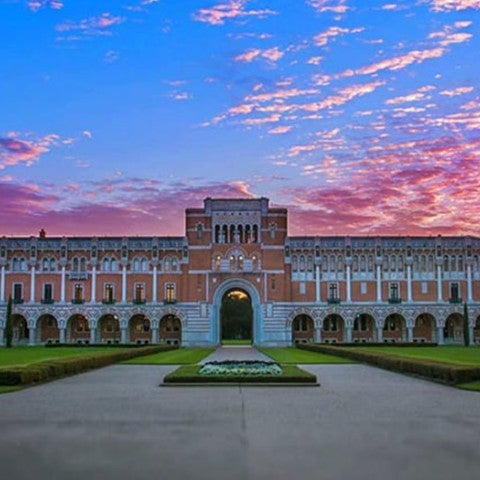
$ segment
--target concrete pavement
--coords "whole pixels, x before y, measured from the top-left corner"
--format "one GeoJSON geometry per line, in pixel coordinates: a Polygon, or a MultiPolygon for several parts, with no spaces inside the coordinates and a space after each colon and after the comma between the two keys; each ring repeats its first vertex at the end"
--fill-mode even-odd
{"type": "Polygon", "coordinates": [[[245,361],[249,360],[272,361],[272,359],[261,353],[255,348],[251,346],[240,345],[238,346],[220,346],[211,354],[198,363],[202,364],[214,361],[223,361],[232,360],[245,361]]]}
{"type": "Polygon", "coordinates": [[[0,396],[0,459],[2,479],[46,479],[185,479],[216,480],[273,479],[372,480],[376,479],[411,480],[473,480],[480,470],[480,395],[451,388],[361,365],[321,365],[304,367],[317,375],[323,386],[313,389],[303,388],[189,387],[167,388],[158,386],[164,375],[174,368],[161,366],[118,365],[0,396]]]}

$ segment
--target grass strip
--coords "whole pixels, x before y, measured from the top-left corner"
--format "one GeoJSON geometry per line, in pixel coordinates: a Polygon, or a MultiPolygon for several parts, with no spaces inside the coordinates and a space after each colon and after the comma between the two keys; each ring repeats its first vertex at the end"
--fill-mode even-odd
{"type": "Polygon", "coordinates": [[[282,375],[266,375],[262,376],[240,375],[222,376],[216,375],[208,376],[199,374],[200,365],[189,365],[187,366],[182,366],[165,376],[164,383],[168,384],[179,383],[199,384],[206,383],[263,383],[267,384],[290,383],[296,383],[317,384],[317,379],[315,375],[305,371],[296,366],[288,365],[282,365],[282,375]]]}
{"type": "Polygon", "coordinates": [[[2,367],[0,369],[0,385],[9,386],[34,384],[48,381],[65,376],[76,374],[92,369],[102,367],[125,360],[136,357],[176,348],[177,347],[166,345],[161,345],[157,346],[153,346],[123,349],[114,349],[89,355],[73,356],[34,362],[24,365],[17,365],[2,367]]]}
{"type": "Polygon", "coordinates": [[[1,386],[0,384],[0,394],[9,393],[21,390],[23,388],[20,386],[1,386]]]}
{"type": "Polygon", "coordinates": [[[328,354],[297,349],[294,347],[262,347],[257,350],[279,363],[284,364],[348,364],[355,363],[355,361],[328,354]]]}
{"type": "Polygon", "coordinates": [[[401,373],[410,374],[438,382],[454,385],[480,380],[480,366],[457,365],[431,360],[407,357],[399,354],[394,355],[387,351],[378,350],[370,351],[366,347],[356,348],[349,348],[316,344],[300,344],[297,348],[310,351],[326,353],[343,357],[370,364],[382,368],[401,373]]]}
{"type": "Polygon", "coordinates": [[[479,391],[480,393],[480,380],[478,381],[465,383],[459,384],[456,386],[461,389],[473,391],[479,391]]]}
{"type": "Polygon", "coordinates": [[[132,359],[122,362],[122,364],[163,365],[179,365],[196,364],[214,351],[215,351],[215,348],[179,348],[175,350],[166,351],[132,359]]]}

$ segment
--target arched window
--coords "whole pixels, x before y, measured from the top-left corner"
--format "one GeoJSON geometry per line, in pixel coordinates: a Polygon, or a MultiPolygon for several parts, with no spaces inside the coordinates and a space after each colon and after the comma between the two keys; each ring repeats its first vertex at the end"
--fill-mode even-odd
{"type": "Polygon", "coordinates": [[[396,268],[396,257],[395,255],[391,255],[390,260],[390,271],[394,272],[396,268]]]}
{"type": "Polygon", "coordinates": [[[369,255],[368,258],[368,272],[373,272],[374,268],[373,255],[369,255]]]}
{"type": "Polygon", "coordinates": [[[464,256],[460,255],[458,257],[458,267],[457,267],[459,272],[463,272],[464,270],[464,266],[463,257],[464,256]]]}
{"type": "Polygon", "coordinates": [[[256,254],[253,254],[252,257],[252,266],[253,270],[257,270],[258,268],[258,258],[256,254]]]}
{"type": "Polygon", "coordinates": [[[235,268],[235,260],[236,260],[234,255],[230,255],[229,262],[230,260],[230,270],[234,270],[235,268]]]}
{"type": "Polygon", "coordinates": [[[111,265],[110,258],[106,257],[102,259],[102,270],[105,271],[111,271],[111,265]]]}
{"type": "Polygon", "coordinates": [[[308,272],[312,272],[313,270],[313,258],[310,254],[307,258],[307,270],[308,272]]]}
{"type": "Polygon", "coordinates": [[[220,227],[221,226],[217,225],[215,227],[215,240],[214,238],[215,243],[220,243],[220,227]]]}
{"type": "Polygon", "coordinates": [[[136,272],[140,271],[140,259],[136,258],[134,258],[132,265],[132,270],[136,272]]]}
{"type": "Polygon", "coordinates": [[[358,270],[358,256],[356,255],[354,255],[352,261],[352,270],[355,272],[359,271],[358,270]]]}
{"type": "Polygon", "coordinates": [[[201,224],[197,224],[196,230],[196,234],[197,240],[201,240],[203,237],[203,225],[201,224]]]}
{"type": "Polygon", "coordinates": [[[449,271],[449,260],[448,256],[445,255],[444,258],[444,271],[447,272],[449,271]]]}
{"type": "Polygon", "coordinates": [[[258,227],[259,226],[255,225],[253,227],[253,242],[256,243],[257,243],[259,239],[258,238],[258,227]]]}
{"type": "Polygon", "coordinates": [[[429,272],[433,272],[434,270],[434,264],[433,255],[429,255],[428,258],[427,271],[429,272]]]}
{"type": "Polygon", "coordinates": [[[305,271],[305,259],[304,255],[301,255],[299,261],[299,268],[301,272],[305,271]]]}
{"type": "Polygon", "coordinates": [[[50,270],[50,259],[46,258],[43,258],[42,263],[42,271],[44,271],[45,272],[50,270]]]}
{"type": "Polygon", "coordinates": [[[360,270],[361,272],[365,272],[366,270],[366,260],[365,255],[361,255],[360,260],[360,270]]]}
{"type": "Polygon", "coordinates": [[[293,255],[292,258],[292,271],[294,272],[298,271],[298,259],[297,255],[293,255]]]}
{"type": "Polygon", "coordinates": [[[218,254],[215,258],[215,270],[220,270],[221,266],[221,256],[219,255],[218,254]]]}
{"type": "Polygon", "coordinates": [[[450,271],[453,272],[457,271],[456,262],[456,256],[454,255],[453,254],[450,258],[450,271]]]}
{"type": "Polygon", "coordinates": [[[149,269],[149,264],[148,259],[144,258],[142,258],[141,263],[141,271],[143,272],[147,272],[149,269]]]}
{"type": "Polygon", "coordinates": [[[238,258],[238,268],[239,270],[243,270],[244,264],[244,259],[243,255],[239,255],[238,258]]]}
{"type": "Polygon", "coordinates": [[[397,258],[397,271],[403,272],[404,266],[403,255],[399,255],[397,258]]]}
{"type": "Polygon", "coordinates": [[[343,258],[340,254],[337,258],[337,270],[338,272],[342,272],[344,271],[344,267],[343,258]]]}

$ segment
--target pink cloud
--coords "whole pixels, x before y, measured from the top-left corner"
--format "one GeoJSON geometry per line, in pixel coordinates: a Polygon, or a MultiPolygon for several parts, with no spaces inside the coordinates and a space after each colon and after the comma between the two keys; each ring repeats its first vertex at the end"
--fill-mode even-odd
{"type": "Polygon", "coordinates": [[[243,53],[238,55],[234,59],[235,61],[249,63],[256,59],[261,58],[265,59],[273,63],[278,61],[284,56],[284,52],[280,51],[278,47],[274,47],[269,49],[250,49],[243,53]]]}
{"type": "Polygon", "coordinates": [[[268,133],[277,135],[279,134],[283,134],[287,133],[292,130],[293,127],[291,126],[278,126],[268,130],[268,133]]]}
{"type": "Polygon", "coordinates": [[[430,0],[432,7],[433,11],[445,11],[454,10],[458,11],[468,9],[470,8],[475,9],[480,9],[480,0],[430,0]]]}
{"type": "Polygon", "coordinates": [[[364,31],[364,28],[353,28],[355,29],[344,28],[336,26],[332,26],[325,31],[314,36],[314,44],[317,46],[324,46],[328,44],[329,39],[341,35],[349,34],[354,33],[358,33],[364,31]]]}
{"type": "MultiPolygon", "coordinates": [[[[108,12],[96,17],[90,17],[77,22],[68,21],[56,26],[56,31],[63,33],[70,32],[79,32],[85,35],[110,35],[111,33],[109,29],[111,27],[123,23],[125,19],[119,16],[114,16],[108,12]]],[[[68,37],[64,39],[78,39],[78,37],[68,37]]]]}
{"type": "Polygon", "coordinates": [[[457,88],[450,90],[444,90],[439,92],[440,95],[448,96],[450,97],[457,96],[469,93],[473,91],[475,87],[457,87],[457,88]]]}
{"type": "Polygon", "coordinates": [[[59,0],[30,0],[26,3],[30,9],[31,10],[35,12],[42,8],[48,8],[48,7],[55,10],[59,10],[63,8],[63,1],[59,0]]]}
{"type": "Polygon", "coordinates": [[[347,0],[308,0],[308,4],[312,6],[318,13],[330,12],[339,14],[340,13],[345,13],[349,8],[345,5],[347,0]]]}
{"type": "Polygon", "coordinates": [[[245,10],[246,0],[230,0],[229,2],[217,5],[211,8],[199,9],[193,16],[194,20],[212,25],[223,25],[225,21],[237,18],[250,17],[264,18],[264,17],[277,14],[277,12],[268,9],[258,10],[245,10]]]}

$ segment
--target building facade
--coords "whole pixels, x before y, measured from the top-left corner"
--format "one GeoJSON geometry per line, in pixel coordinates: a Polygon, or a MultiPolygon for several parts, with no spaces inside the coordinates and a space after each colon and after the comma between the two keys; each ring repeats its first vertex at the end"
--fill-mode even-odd
{"type": "Polygon", "coordinates": [[[222,302],[231,291],[241,291],[251,302],[252,344],[283,346],[298,342],[418,342],[463,343],[464,302],[468,309],[470,338],[480,343],[480,237],[391,237],[321,236],[293,237],[287,235],[287,209],[269,207],[269,199],[218,199],[206,198],[203,207],[186,209],[186,233],[185,237],[90,237],[50,238],[41,231],[39,237],[21,238],[4,237],[0,239],[0,344],[3,344],[7,301],[12,296],[14,343],[32,345],[50,342],[71,343],[176,343],[188,346],[217,345],[222,341],[222,302]]]}

